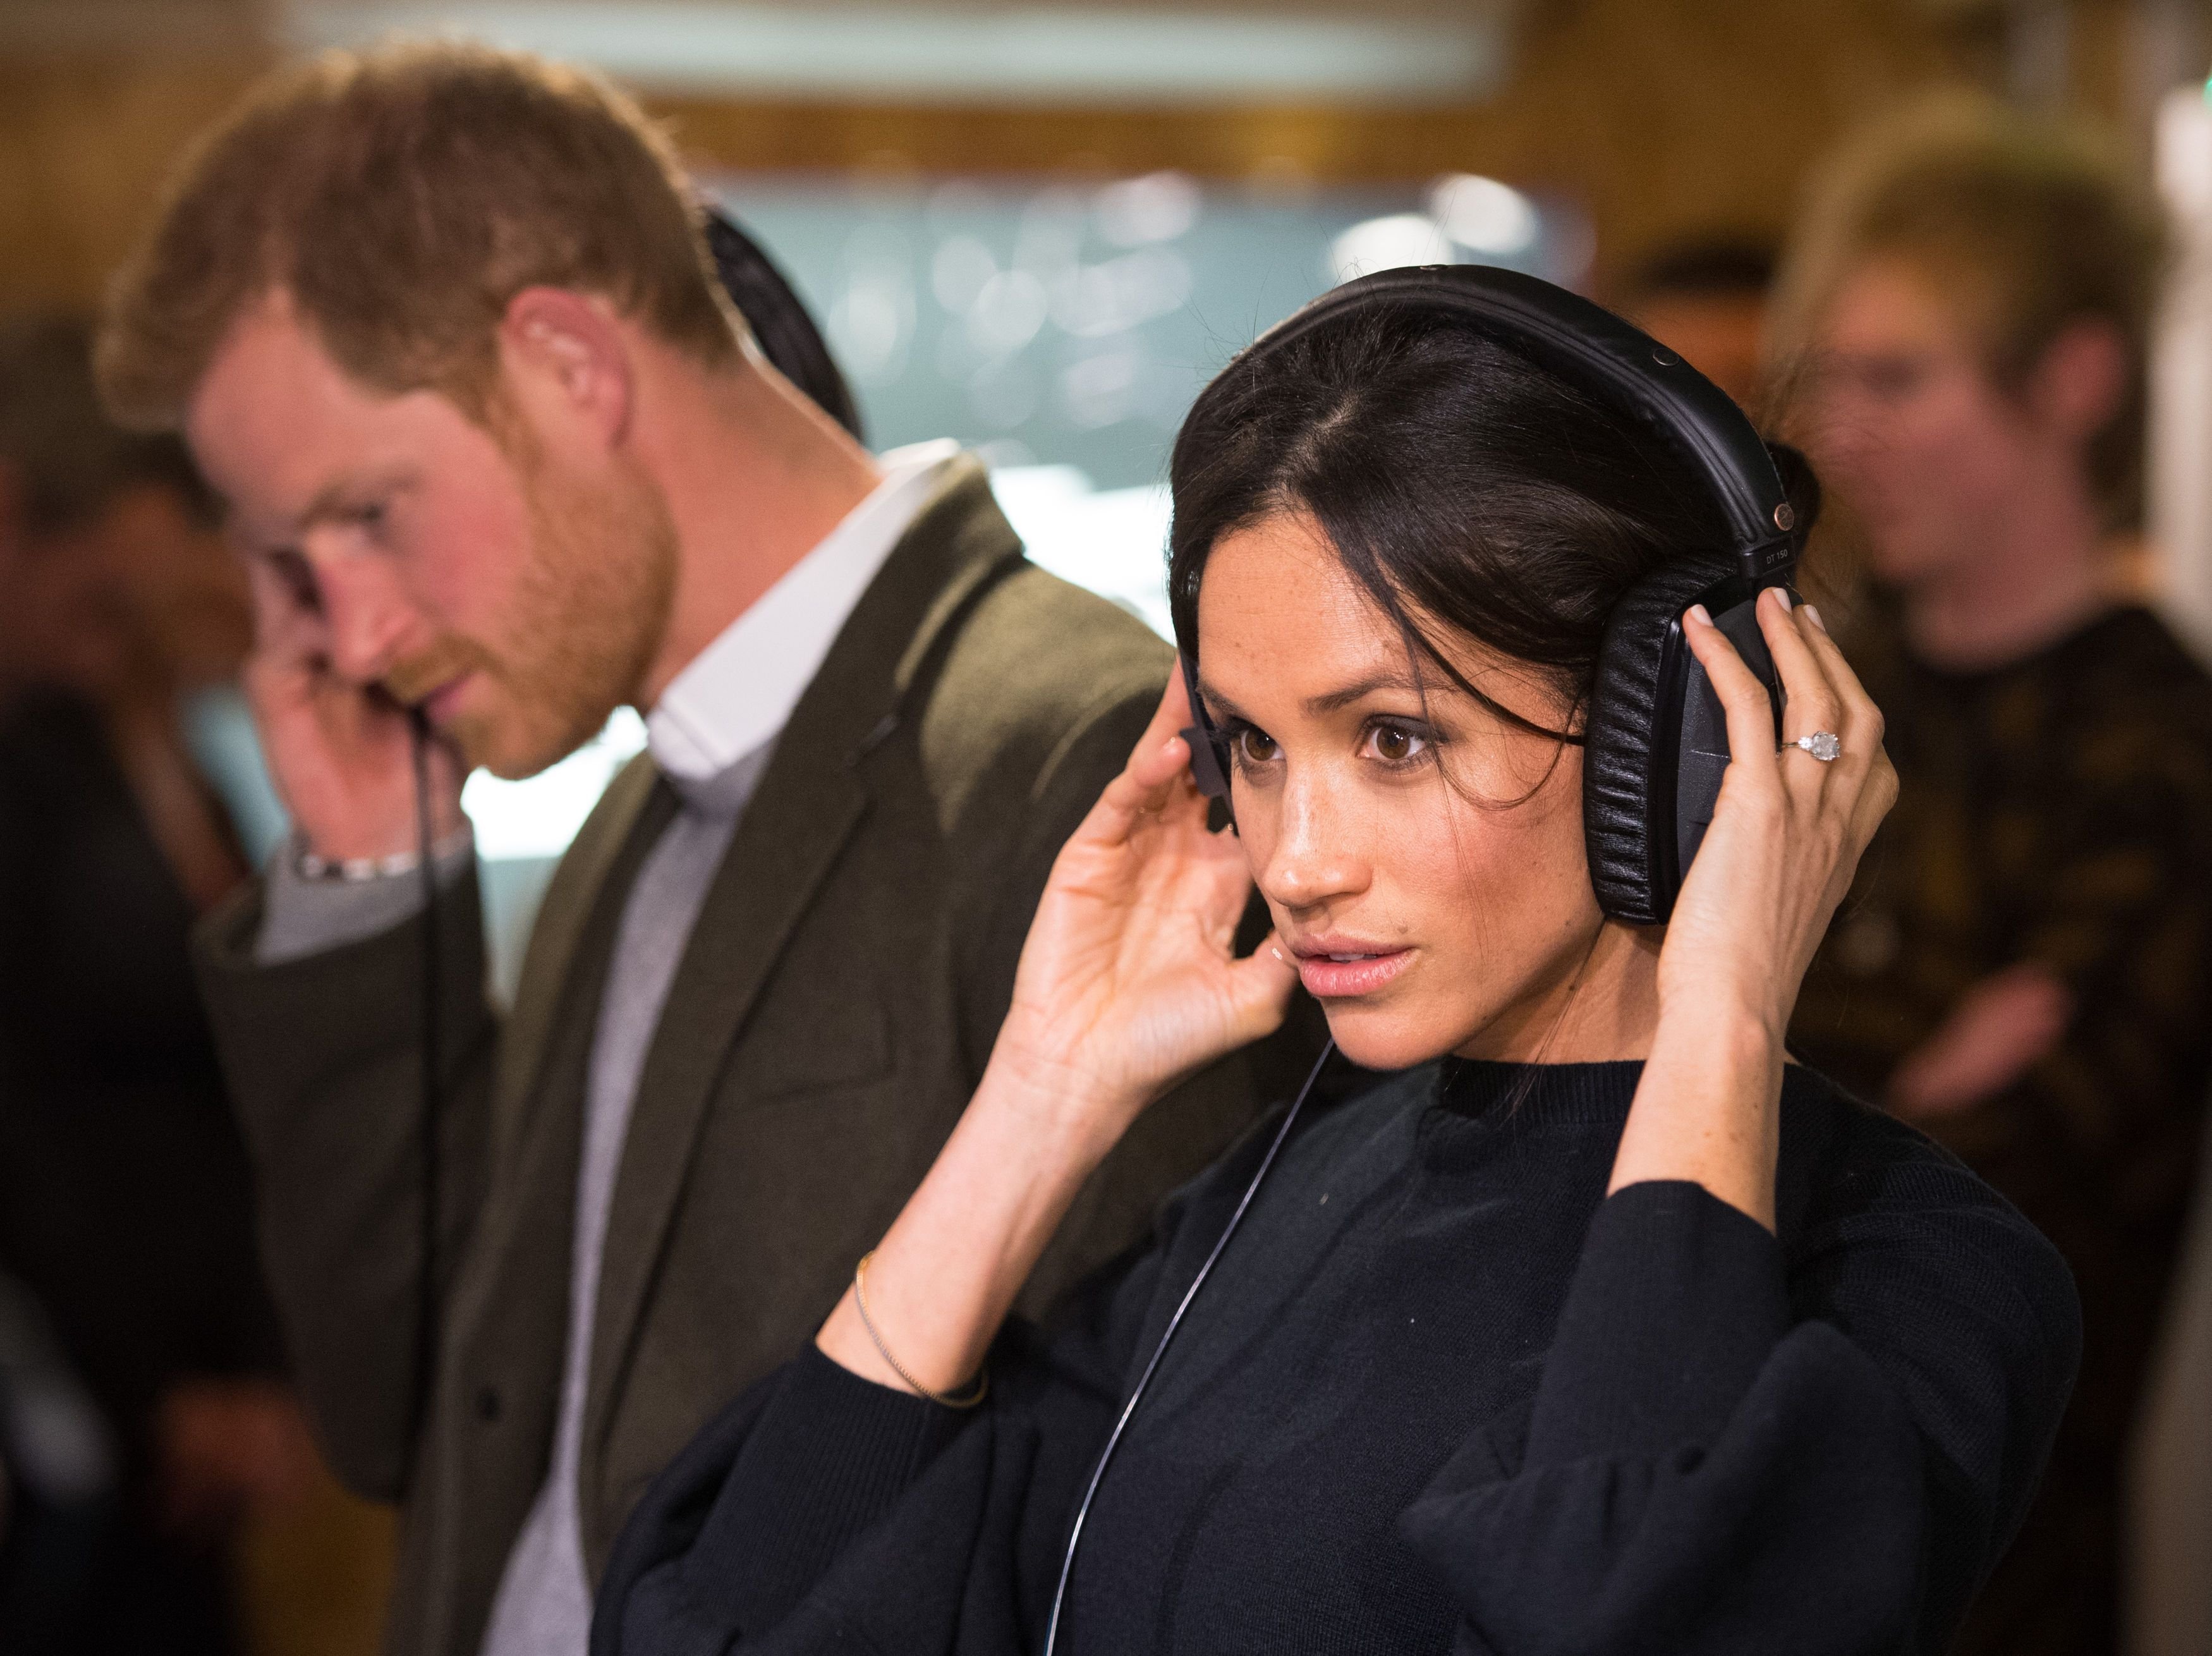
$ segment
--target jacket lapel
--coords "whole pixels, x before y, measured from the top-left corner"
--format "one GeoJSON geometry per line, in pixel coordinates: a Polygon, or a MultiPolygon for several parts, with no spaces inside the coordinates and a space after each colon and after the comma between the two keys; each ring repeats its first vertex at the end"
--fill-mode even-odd
{"type": "Polygon", "coordinates": [[[669,789],[656,789],[658,771],[642,754],[618,772],[553,875],[532,929],[514,1003],[504,1025],[493,1097],[494,1166],[513,1166],[513,1150],[526,1117],[526,1101],[536,1094],[551,1039],[564,1013],[581,945],[609,877],[641,823],[656,833],[674,811],[669,789]]]}
{"type": "Polygon", "coordinates": [[[981,465],[963,457],[889,556],[793,711],[705,898],[643,1067],[611,1208],[595,1318],[584,1446],[587,1459],[597,1452],[702,1123],[726,1059],[809,905],[870,805],[863,760],[898,724],[906,692],[924,675],[971,600],[1018,558],[1021,545],[994,503],[981,465]]]}
{"type": "MultiPolygon", "coordinates": [[[[449,1448],[471,1456],[487,1446],[469,1403],[484,1386],[505,1396],[506,1416],[526,1429],[507,1444],[550,1438],[556,1413],[569,1298],[578,1159],[592,1033],[622,908],[639,867],[676,811],[675,795],[648,762],[638,761],[614,779],[553,877],[530,941],[514,1007],[503,1028],[491,1099],[492,1182],[464,1273],[455,1283],[441,1377],[449,1448]]],[[[494,1458],[471,1474],[470,1518],[505,1536],[520,1525],[532,1490],[526,1470],[494,1458]]]]}

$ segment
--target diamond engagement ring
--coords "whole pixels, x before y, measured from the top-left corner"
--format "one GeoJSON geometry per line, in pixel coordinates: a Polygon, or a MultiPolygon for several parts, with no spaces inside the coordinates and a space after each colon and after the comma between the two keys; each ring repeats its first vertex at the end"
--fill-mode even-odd
{"type": "Polygon", "coordinates": [[[1832,763],[1840,756],[1841,747],[1839,738],[1832,732],[1817,731],[1796,740],[1786,746],[1801,749],[1823,763],[1832,763]]]}

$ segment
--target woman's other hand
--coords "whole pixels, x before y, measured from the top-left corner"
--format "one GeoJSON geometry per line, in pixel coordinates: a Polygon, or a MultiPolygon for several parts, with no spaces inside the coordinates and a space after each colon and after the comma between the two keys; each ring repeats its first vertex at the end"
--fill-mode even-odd
{"type": "Polygon", "coordinates": [[[1759,597],[1756,614],[1784,687],[1784,746],[1776,749],[1769,692],[1700,608],[1684,617],[1685,636],[1726,709],[1731,755],[1715,814],[1679,895],[1657,963],[1659,1015],[1651,1051],[1616,1158],[1610,1189],[1656,1178],[1694,1181],[1771,1228],[1784,1036],[1802,977],[1875,831],[1897,796],[1896,776],[1882,747],[1883,720],[1809,606],[1791,607],[1779,588],[1759,597]],[[1840,752],[1826,762],[1794,744],[1819,732],[1837,736],[1840,752]]]}
{"type": "Polygon", "coordinates": [[[1283,1018],[1297,974],[1271,939],[1242,960],[1233,945],[1252,886],[1245,856],[1232,834],[1208,831],[1207,802],[1190,778],[1188,746],[1178,733],[1192,722],[1182,675],[1176,672],[1124,770],[1109,786],[1057,857],[1021,957],[1010,1009],[991,1058],[995,1076],[1047,1105],[1100,1155],[1147,1104],[1203,1065],[1275,1030],[1283,1018]]]}

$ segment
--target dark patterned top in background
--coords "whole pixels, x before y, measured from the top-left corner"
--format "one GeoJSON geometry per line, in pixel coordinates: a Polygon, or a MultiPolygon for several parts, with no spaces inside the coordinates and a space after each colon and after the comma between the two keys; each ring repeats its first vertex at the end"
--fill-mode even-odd
{"type": "Polygon", "coordinates": [[[2063,1251],[2075,1273],[2084,1309],[2084,1367],[2039,1502],[1955,1648],[1961,1653],[2106,1653],[2115,1649],[2123,1459],[2187,1207],[2212,1075],[2212,679],[2151,613],[2125,607],[2024,661],[1976,675],[1939,673],[1910,660],[1892,628],[1872,619],[1845,643],[1883,712],[1903,790],[1808,979],[1791,1035],[1800,1056],[1868,1099],[1880,1101],[1898,1064],[1929,1038],[1969,988],[2022,961],[2046,965],[2073,991],[2076,1008],[2060,1044],[2016,1086],[1961,1114],[1920,1123],[2011,1199],[2063,1251]]]}

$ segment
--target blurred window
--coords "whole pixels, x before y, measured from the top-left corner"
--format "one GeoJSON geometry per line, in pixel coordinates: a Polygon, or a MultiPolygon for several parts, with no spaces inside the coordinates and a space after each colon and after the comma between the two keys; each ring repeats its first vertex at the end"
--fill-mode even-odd
{"type": "Polygon", "coordinates": [[[1582,218],[1489,180],[1455,175],[1431,186],[1355,190],[1205,184],[1175,172],[1094,183],[918,179],[904,183],[751,177],[710,180],[719,198],[770,252],[824,324],[839,362],[859,391],[872,438],[884,447],[950,435],[982,450],[997,466],[1073,465],[1102,490],[1158,483],[1176,427],[1204,381],[1261,330],[1349,275],[1395,265],[1475,259],[1574,282],[1588,260],[1582,218]]]}

